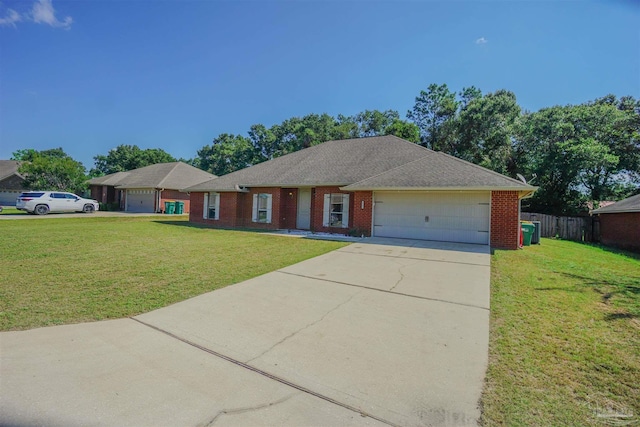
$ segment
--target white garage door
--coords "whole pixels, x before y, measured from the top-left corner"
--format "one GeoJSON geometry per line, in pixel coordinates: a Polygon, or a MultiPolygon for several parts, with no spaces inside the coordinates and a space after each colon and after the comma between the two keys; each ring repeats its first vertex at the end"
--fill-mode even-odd
{"type": "Polygon", "coordinates": [[[153,213],[155,210],[155,190],[139,189],[132,190],[127,190],[126,201],[126,212],[142,212],[153,213]]]}
{"type": "Polygon", "coordinates": [[[375,203],[374,212],[374,236],[385,237],[392,237],[483,244],[489,244],[490,208],[490,192],[374,192],[375,203]]]}

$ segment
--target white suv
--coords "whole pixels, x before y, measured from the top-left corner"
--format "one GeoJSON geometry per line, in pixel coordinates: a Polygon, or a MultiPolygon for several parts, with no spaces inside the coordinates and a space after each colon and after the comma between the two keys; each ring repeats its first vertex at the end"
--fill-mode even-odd
{"type": "Polygon", "coordinates": [[[100,209],[98,201],[89,199],[85,199],[71,193],[46,191],[31,191],[21,193],[16,202],[16,208],[30,213],[34,213],[38,215],[44,215],[50,212],[79,212],[92,213],[100,209]]]}

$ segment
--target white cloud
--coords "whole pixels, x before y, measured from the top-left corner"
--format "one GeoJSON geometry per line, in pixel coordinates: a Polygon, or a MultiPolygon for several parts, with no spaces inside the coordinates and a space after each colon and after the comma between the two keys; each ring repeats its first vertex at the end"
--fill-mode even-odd
{"type": "Polygon", "coordinates": [[[30,11],[25,11],[21,13],[13,9],[6,9],[5,17],[0,17],[0,26],[11,26],[15,28],[17,22],[30,21],[39,24],[45,24],[55,28],[70,29],[73,20],[69,15],[60,21],[56,16],[56,13],[53,7],[51,0],[36,0],[33,5],[30,11]]]}
{"type": "Polygon", "coordinates": [[[51,0],[37,0],[34,4],[32,10],[32,18],[35,23],[43,23],[55,27],[69,29],[74,20],[69,16],[66,17],[61,21],[56,18],[51,0]]]}
{"type": "Polygon", "coordinates": [[[7,9],[7,12],[5,17],[0,18],[0,26],[11,26],[15,27],[16,22],[18,22],[22,21],[22,17],[19,13],[12,9],[7,9]]]}
{"type": "Polygon", "coordinates": [[[475,44],[476,44],[480,45],[488,43],[488,41],[485,37],[481,37],[477,39],[476,38],[475,44]]]}

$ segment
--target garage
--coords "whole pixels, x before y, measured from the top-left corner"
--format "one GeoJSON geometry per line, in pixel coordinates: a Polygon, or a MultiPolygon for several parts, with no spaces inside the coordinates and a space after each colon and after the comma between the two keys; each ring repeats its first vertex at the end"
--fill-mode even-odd
{"type": "Polygon", "coordinates": [[[17,197],[20,195],[21,191],[15,190],[0,190],[0,206],[15,206],[17,197]]]}
{"type": "Polygon", "coordinates": [[[491,195],[490,191],[449,192],[445,191],[419,192],[407,191],[385,192],[374,192],[373,235],[379,237],[391,237],[480,244],[489,244],[490,214],[490,205],[491,195]]]}
{"type": "Polygon", "coordinates": [[[126,211],[130,212],[151,213],[155,212],[155,207],[156,191],[147,189],[128,189],[126,196],[126,211]]]}

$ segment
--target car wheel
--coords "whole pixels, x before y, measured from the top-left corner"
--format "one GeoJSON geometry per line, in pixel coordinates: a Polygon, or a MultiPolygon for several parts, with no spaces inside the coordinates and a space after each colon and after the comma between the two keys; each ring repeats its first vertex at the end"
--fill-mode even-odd
{"type": "Polygon", "coordinates": [[[83,211],[85,213],[93,213],[95,210],[94,206],[90,204],[86,204],[85,206],[84,204],[83,211]]]}
{"type": "Polygon", "coordinates": [[[40,204],[42,205],[37,205],[34,211],[35,214],[40,215],[45,215],[49,213],[49,207],[46,205],[44,205],[40,204]]]}

